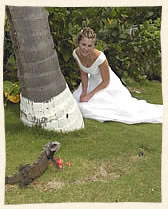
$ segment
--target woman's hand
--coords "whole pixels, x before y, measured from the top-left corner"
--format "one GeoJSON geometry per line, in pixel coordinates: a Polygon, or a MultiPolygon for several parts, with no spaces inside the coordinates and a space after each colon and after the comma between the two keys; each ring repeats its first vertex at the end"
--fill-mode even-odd
{"type": "Polygon", "coordinates": [[[83,98],[87,95],[83,93],[80,95],[80,102],[82,102],[83,98]]]}
{"type": "Polygon", "coordinates": [[[92,96],[92,94],[88,94],[86,95],[81,95],[80,98],[80,102],[88,102],[92,96]]]}

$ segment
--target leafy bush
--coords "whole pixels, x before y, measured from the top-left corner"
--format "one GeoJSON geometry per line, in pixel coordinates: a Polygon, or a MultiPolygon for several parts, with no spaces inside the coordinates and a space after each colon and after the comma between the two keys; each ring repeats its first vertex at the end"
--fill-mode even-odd
{"type": "Polygon", "coordinates": [[[145,21],[144,24],[140,24],[137,31],[135,33],[133,37],[132,47],[134,48],[134,51],[138,53],[138,57],[142,59],[139,60],[138,66],[139,64],[138,69],[140,70],[141,74],[142,75],[146,76],[148,80],[154,80],[152,79],[160,80],[161,78],[161,64],[160,66],[161,60],[161,55],[160,36],[160,18],[157,18],[153,23],[152,20],[145,21]]]}
{"type": "MultiPolygon", "coordinates": [[[[61,69],[67,83],[72,91],[77,87],[80,81],[79,72],[73,58],[72,53],[74,48],[77,47],[77,35],[83,27],[88,26],[94,29],[97,34],[97,39],[96,48],[102,51],[106,54],[110,65],[115,73],[121,78],[126,79],[129,77],[139,81],[146,79],[152,80],[153,79],[161,80],[161,68],[160,63],[161,59],[160,40],[160,25],[161,7],[136,7],[130,8],[122,7],[124,8],[116,7],[97,7],[69,8],[62,7],[58,8],[51,7],[47,9],[49,16],[49,23],[51,32],[57,52],[61,69]],[[136,24],[136,30],[132,30],[136,24]],[[132,31],[135,33],[130,33],[132,31]]],[[[13,69],[15,64],[13,59],[15,59],[11,43],[9,32],[9,28],[6,20],[5,28],[4,57],[4,80],[8,80],[17,81],[16,76],[16,70],[10,70],[10,60],[13,60],[13,69]]]]}
{"type": "Polygon", "coordinates": [[[17,81],[17,70],[15,58],[14,51],[12,45],[12,41],[10,37],[8,19],[7,21],[7,16],[5,19],[4,36],[4,49],[3,66],[3,74],[4,80],[8,80],[17,81]]]}
{"type": "Polygon", "coordinates": [[[79,77],[79,73],[76,68],[72,55],[73,50],[76,46],[76,37],[79,32],[84,26],[88,26],[94,29],[97,34],[97,41],[96,48],[105,52],[110,65],[116,74],[121,78],[126,78],[131,77],[136,80],[139,81],[146,79],[152,80],[153,79],[161,80],[160,51],[160,20],[161,8],[157,7],[149,8],[95,8],[49,8],[49,21],[53,37],[56,47],[62,71],[71,89],[74,89],[78,84],[80,80],[79,77]],[[130,35],[131,28],[138,23],[136,32],[130,35]]]}
{"type": "Polygon", "coordinates": [[[18,103],[20,100],[20,88],[18,82],[14,82],[14,83],[10,81],[4,81],[3,84],[3,91],[5,99],[5,101],[4,102],[6,107],[7,103],[8,100],[13,103],[18,103]]]}
{"type": "Polygon", "coordinates": [[[124,68],[128,75],[132,77],[136,80],[142,80],[147,78],[149,80],[161,80],[161,58],[160,37],[160,18],[157,18],[153,23],[152,20],[145,21],[143,24],[138,25],[137,29],[131,36],[127,38],[126,42],[122,46],[122,54],[124,54],[123,59],[122,68],[123,70],[124,68]]]}
{"type": "MultiPolygon", "coordinates": [[[[131,77],[136,80],[139,81],[146,79],[151,80],[161,80],[161,59],[160,36],[160,18],[155,19],[157,20],[151,21],[153,20],[148,20],[143,23],[135,27],[134,33],[130,34],[131,30],[131,25],[124,24],[120,27],[118,27],[119,24],[116,19],[115,21],[111,20],[110,24],[107,24],[105,30],[100,30],[100,38],[107,44],[107,48],[105,52],[108,58],[110,64],[112,68],[118,76],[122,78],[126,78],[131,77]]],[[[126,19],[128,17],[125,15],[126,19]]]]}

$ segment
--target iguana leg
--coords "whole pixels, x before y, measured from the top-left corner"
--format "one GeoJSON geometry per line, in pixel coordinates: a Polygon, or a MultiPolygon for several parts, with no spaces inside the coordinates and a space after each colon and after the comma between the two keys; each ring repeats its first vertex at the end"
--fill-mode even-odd
{"type": "Polygon", "coordinates": [[[58,167],[55,160],[53,159],[51,159],[52,162],[55,167],[58,168],[58,167]]]}

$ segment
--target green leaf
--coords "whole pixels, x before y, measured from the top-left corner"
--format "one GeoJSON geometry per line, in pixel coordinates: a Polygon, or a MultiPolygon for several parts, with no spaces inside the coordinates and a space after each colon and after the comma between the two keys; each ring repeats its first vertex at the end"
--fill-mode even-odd
{"type": "Polygon", "coordinates": [[[19,93],[20,91],[19,85],[18,82],[12,83],[14,82],[8,81],[4,81],[3,84],[3,91],[4,93],[7,92],[9,96],[10,95],[15,95],[19,93]]]}
{"type": "Polygon", "coordinates": [[[16,61],[14,57],[14,55],[11,55],[8,60],[7,65],[8,70],[16,70],[16,61]]]}

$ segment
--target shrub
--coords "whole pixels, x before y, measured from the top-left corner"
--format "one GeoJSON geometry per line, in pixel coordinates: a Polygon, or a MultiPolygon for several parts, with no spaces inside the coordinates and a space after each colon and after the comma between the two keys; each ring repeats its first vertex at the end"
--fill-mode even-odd
{"type": "Polygon", "coordinates": [[[20,88],[18,82],[14,82],[14,83],[10,81],[4,81],[3,84],[3,91],[5,100],[4,101],[6,107],[7,103],[8,100],[13,103],[18,103],[20,100],[20,88]]]}
{"type": "MultiPolygon", "coordinates": [[[[77,35],[83,27],[88,26],[94,29],[97,34],[97,39],[96,48],[102,51],[106,54],[110,65],[115,73],[121,78],[126,79],[130,77],[138,81],[146,79],[153,80],[151,79],[161,80],[161,66],[160,62],[161,60],[160,37],[160,25],[161,7],[144,7],[125,8],[113,7],[96,7],[70,8],[62,7],[58,8],[50,7],[51,8],[46,8],[49,14],[49,23],[51,32],[57,52],[60,65],[63,74],[72,92],[78,85],[80,81],[79,72],[72,56],[73,49],[77,46],[76,41],[77,35]],[[135,30],[131,29],[136,25],[135,30]]],[[[16,75],[15,56],[14,58],[9,32],[8,22],[6,18],[5,30],[4,53],[4,80],[17,81],[16,75]],[[11,62],[14,70],[10,70],[10,64],[11,62]]]]}

